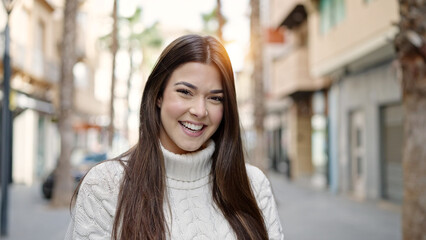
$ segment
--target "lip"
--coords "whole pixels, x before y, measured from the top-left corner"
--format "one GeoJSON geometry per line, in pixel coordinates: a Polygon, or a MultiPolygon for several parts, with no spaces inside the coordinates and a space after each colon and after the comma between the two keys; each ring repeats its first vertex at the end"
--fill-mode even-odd
{"type": "Polygon", "coordinates": [[[207,125],[202,124],[198,123],[196,123],[189,121],[179,121],[179,124],[181,128],[185,134],[191,137],[197,137],[201,136],[204,132],[207,126],[207,125]],[[182,122],[186,122],[197,125],[203,125],[202,129],[196,132],[190,130],[184,126],[183,127],[182,122]]]}

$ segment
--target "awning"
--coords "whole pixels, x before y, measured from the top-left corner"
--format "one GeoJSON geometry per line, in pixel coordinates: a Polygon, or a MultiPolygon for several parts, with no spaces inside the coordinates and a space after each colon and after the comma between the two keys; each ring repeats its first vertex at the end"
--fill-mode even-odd
{"type": "Polygon", "coordinates": [[[297,4],[293,9],[283,21],[280,25],[280,26],[284,26],[288,28],[289,29],[291,29],[298,26],[307,19],[307,13],[305,7],[301,4],[297,4]]]}

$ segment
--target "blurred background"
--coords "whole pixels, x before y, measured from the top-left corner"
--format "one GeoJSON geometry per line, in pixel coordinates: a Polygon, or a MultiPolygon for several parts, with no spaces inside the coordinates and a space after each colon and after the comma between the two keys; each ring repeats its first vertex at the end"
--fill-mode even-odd
{"type": "Polygon", "coordinates": [[[3,239],[63,239],[70,218],[69,205],[70,190],[64,186],[74,185],[89,168],[98,162],[116,156],[135,144],[138,138],[138,111],[144,84],[162,49],[175,38],[187,33],[209,34],[218,37],[228,50],[235,72],[240,117],[248,161],[258,166],[268,174],[274,190],[286,239],[402,239],[401,212],[404,192],[402,159],[404,113],[400,70],[394,40],[399,30],[396,24],[400,21],[398,0],[121,0],[3,0],[4,8],[0,8],[1,53],[10,53],[10,64],[3,58],[1,68],[4,74],[1,91],[2,109],[7,95],[11,112],[2,111],[2,154],[2,178],[2,201],[1,230],[3,239]],[[6,77],[10,85],[10,93],[6,83],[6,77]]]}

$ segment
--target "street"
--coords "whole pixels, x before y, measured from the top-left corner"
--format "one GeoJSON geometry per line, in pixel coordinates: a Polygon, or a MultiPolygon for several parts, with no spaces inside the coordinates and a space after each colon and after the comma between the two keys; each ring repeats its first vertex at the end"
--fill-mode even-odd
{"type": "Polygon", "coordinates": [[[54,240],[63,239],[65,235],[70,217],[69,209],[54,209],[49,206],[49,202],[42,197],[41,188],[41,184],[35,184],[30,187],[12,184],[9,188],[9,235],[1,239],[10,240],[54,240]]]}
{"type": "MultiPolygon", "coordinates": [[[[272,172],[267,175],[273,187],[285,235],[285,240],[357,240],[361,239],[374,240],[401,240],[400,215],[399,207],[381,202],[357,202],[347,197],[331,194],[325,191],[316,190],[298,183],[291,183],[283,176],[272,172]]],[[[19,185],[10,185],[9,236],[1,239],[10,240],[54,240],[63,239],[70,218],[69,209],[54,209],[49,206],[49,202],[43,199],[40,190],[40,184],[36,184],[31,187],[19,185]]]]}
{"type": "Polygon", "coordinates": [[[286,240],[357,240],[361,239],[368,240],[397,240],[402,239],[400,214],[401,215],[400,207],[384,202],[357,202],[347,197],[332,194],[322,190],[316,190],[297,183],[290,183],[283,175],[279,175],[271,172],[268,176],[271,182],[275,195],[286,240]]]}

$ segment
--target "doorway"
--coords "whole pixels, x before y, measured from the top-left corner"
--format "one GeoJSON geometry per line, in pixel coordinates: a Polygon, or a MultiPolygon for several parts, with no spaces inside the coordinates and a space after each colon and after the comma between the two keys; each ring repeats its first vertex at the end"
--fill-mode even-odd
{"type": "Polygon", "coordinates": [[[382,198],[398,203],[401,203],[403,199],[403,180],[402,157],[403,135],[403,108],[401,104],[395,104],[393,105],[388,105],[384,106],[380,109],[381,121],[380,125],[381,127],[381,148],[382,157],[381,161],[382,169],[382,198]]]}
{"type": "Polygon", "coordinates": [[[359,199],[364,199],[365,197],[366,174],[365,145],[365,113],[361,110],[355,110],[350,115],[350,163],[352,188],[354,196],[359,199]]]}

